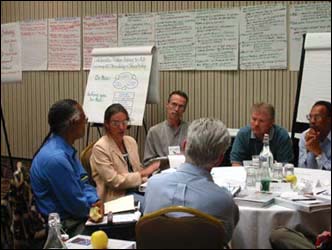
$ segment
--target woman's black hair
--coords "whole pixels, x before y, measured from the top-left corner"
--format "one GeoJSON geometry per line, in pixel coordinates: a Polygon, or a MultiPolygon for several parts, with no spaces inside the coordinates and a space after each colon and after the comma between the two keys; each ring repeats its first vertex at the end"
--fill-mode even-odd
{"type": "Polygon", "coordinates": [[[74,115],[78,114],[79,117],[79,111],[76,106],[78,103],[77,101],[70,99],[64,99],[59,101],[58,101],[52,105],[49,111],[48,116],[48,123],[50,127],[50,131],[44,139],[41,145],[38,149],[33,156],[33,158],[35,157],[45,143],[53,133],[56,134],[61,134],[65,131],[67,130],[70,125],[70,120],[74,115]]]}

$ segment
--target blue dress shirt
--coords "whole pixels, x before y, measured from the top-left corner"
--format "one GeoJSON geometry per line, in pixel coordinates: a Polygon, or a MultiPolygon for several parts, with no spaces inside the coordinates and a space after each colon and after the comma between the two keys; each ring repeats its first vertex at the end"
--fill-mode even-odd
{"type": "Polygon", "coordinates": [[[331,130],[330,132],[323,142],[319,142],[322,152],[322,153],[319,157],[315,157],[315,155],[307,150],[305,144],[305,134],[306,134],[308,130],[307,130],[302,133],[299,143],[299,160],[298,165],[299,167],[317,169],[323,169],[331,171],[331,130]]]}
{"type": "Polygon", "coordinates": [[[90,206],[99,199],[95,188],[88,183],[88,177],[80,162],[76,157],[76,150],[61,137],[54,134],[44,145],[34,159],[30,171],[30,179],[38,210],[46,217],[50,213],[55,212],[59,213],[61,219],[66,219],[70,218],[77,219],[87,218],[90,206]]]}
{"type": "Polygon", "coordinates": [[[185,163],[180,166],[176,172],[168,173],[163,173],[152,176],[149,180],[145,194],[145,207],[144,214],[148,213],[170,206],[174,206],[176,205],[194,208],[211,215],[222,220],[224,224],[228,240],[230,240],[235,226],[238,221],[239,211],[237,206],[234,202],[231,194],[224,188],[220,187],[214,183],[211,174],[207,170],[187,163],[185,163]]]}

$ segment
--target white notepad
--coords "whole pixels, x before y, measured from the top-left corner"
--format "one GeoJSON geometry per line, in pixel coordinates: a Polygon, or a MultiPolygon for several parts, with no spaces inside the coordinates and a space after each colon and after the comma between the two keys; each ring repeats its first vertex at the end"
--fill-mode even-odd
{"type": "Polygon", "coordinates": [[[135,210],[134,200],[134,196],[133,195],[129,195],[104,203],[104,213],[107,214],[110,212],[115,213],[135,210]]]}
{"type": "Polygon", "coordinates": [[[112,220],[113,223],[115,224],[128,223],[133,222],[137,222],[139,219],[141,215],[142,214],[138,211],[135,212],[127,213],[114,214],[112,220]]]}

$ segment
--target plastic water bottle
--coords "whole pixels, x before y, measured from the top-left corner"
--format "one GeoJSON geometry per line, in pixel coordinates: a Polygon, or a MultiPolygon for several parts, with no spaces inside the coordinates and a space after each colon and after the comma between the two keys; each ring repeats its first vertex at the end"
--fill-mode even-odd
{"type": "Polygon", "coordinates": [[[60,232],[61,226],[60,217],[58,213],[50,213],[48,219],[48,227],[49,225],[48,232],[48,236],[45,244],[43,248],[44,249],[67,249],[66,245],[64,243],[61,238],[61,230],[60,232]]]}
{"type": "Polygon", "coordinates": [[[269,136],[268,134],[264,134],[263,143],[263,148],[261,152],[260,153],[259,158],[262,166],[264,162],[266,162],[269,170],[270,172],[273,166],[273,161],[274,161],[272,152],[270,151],[269,142],[269,136]]]}

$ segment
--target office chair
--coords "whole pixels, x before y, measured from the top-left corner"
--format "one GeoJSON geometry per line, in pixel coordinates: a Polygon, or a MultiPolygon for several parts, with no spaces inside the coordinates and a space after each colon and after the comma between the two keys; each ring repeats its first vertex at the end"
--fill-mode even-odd
{"type": "Polygon", "coordinates": [[[90,162],[90,157],[92,153],[92,149],[96,141],[95,141],[91,143],[85,148],[84,148],[80,155],[80,159],[82,164],[88,175],[89,181],[93,186],[96,186],[96,184],[92,177],[92,174],[90,162]]]}
{"type": "Polygon", "coordinates": [[[145,215],[136,223],[136,243],[138,249],[223,249],[224,247],[228,247],[225,238],[225,230],[222,222],[216,218],[212,216],[195,209],[181,206],[171,206],[145,215]],[[172,217],[165,214],[173,213],[174,212],[187,213],[182,217],[172,217]]]}

